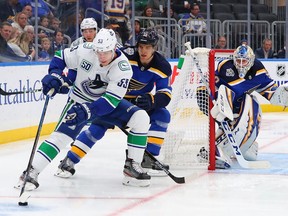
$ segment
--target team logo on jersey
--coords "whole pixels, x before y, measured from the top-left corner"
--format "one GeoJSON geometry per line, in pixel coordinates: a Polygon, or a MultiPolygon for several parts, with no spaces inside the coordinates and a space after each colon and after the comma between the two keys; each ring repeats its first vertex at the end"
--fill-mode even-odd
{"type": "Polygon", "coordinates": [[[277,65],[277,72],[276,72],[279,77],[281,77],[285,76],[286,72],[285,68],[285,64],[281,65],[277,65]]]}
{"type": "Polygon", "coordinates": [[[84,71],[89,72],[92,67],[93,64],[88,61],[84,59],[83,59],[81,63],[80,62],[80,66],[84,71]]]}
{"type": "Polygon", "coordinates": [[[119,67],[121,71],[123,71],[130,70],[130,66],[128,62],[124,60],[122,62],[121,60],[118,64],[119,67]]]}
{"type": "Polygon", "coordinates": [[[233,69],[230,68],[226,70],[226,76],[231,77],[235,76],[235,71],[234,73],[233,69]]]}

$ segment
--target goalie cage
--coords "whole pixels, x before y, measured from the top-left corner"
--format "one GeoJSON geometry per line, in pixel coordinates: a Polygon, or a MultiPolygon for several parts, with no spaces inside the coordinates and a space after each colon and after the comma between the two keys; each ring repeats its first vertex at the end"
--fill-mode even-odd
{"type": "MultiPolygon", "coordinates": [[[[191,56],[186,52],[184,56],[181,56],[178,63],[179,73],[176,77],[175,81],[172,85],[173,89],[172,99],[168,107],[171,114],[171,119],[161,152],[164,157],[164,162],[175,168],[183,168],[187,167],[196,168],[207,168],[210,170],[215,170],[215,121],[210,115],[210,111],[213,106],[208,94],[199,91],[196,97],[196,91],[198,87],[205,86],[202,82],[199,73],[191,56]],[[207,151],[207,156],[208,160],[204,161],[205,160],[200,161],[197,157],[197,155],[203,146],[207,151]],[[181,69],[180,68],[182,59],[184,60],[181,69]],[[201,104],[201,109],[200,111],[199,104],[201,104]],[[209,115],[205,115],[207,112],[209,115]]],[[[213,50],[206,48],[194,48],[193,52],[199,63],[201,69],[208,81],[212,94],[215,92],[215,79],[214,75],[215,67],[218,61],[224,58],[231,58],[234,50],[213,50]]]]}

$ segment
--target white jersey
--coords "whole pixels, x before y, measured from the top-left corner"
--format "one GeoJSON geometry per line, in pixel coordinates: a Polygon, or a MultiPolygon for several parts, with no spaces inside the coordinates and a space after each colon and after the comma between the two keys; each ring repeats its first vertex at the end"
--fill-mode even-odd
{"type": "Polygon", "coordinates": [[[114,98],[119,100],[123,98],[127,90],[130,79],[132,76],[132,69],[127,58],[121,51],[117,50],[117,56],[109,65],[105,66],[100,66],[98,58],[93,48],[93,42],[87,42],[74,49],[67,48],[63,50],[63,58],[66,64],[67,68],[76,70],[77,72],[76,79],[72,88],[72,91],[70,91],[70,98],[79,103],[90,102],[98,100],[104,93],[108,93],[110,97],[114,98]]]}
{"type": "Polygon", "coordinates": [[[86,41],[86,39],[82,36],[76,39],[72,42],[70,47],[75,47],[80,45],[81,44],[85,43],[86,41]]]}
{"type": "Polygon", "coordinates": [[[109,0],[106,2],[106,6],[105,11],[107,15],[111,18],[116,18],[119,22],[123,22],[125,19],[124,14],[125,16],[125,8],[129,7],[130,3],[130,0],[124,0],[117,2],[110,0],[109,2],[109,0]]]}

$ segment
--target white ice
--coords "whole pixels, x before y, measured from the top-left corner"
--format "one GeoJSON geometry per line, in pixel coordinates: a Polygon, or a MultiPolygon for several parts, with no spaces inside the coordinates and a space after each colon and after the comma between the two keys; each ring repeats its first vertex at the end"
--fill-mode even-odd
{"type": "MultiPolygon", "coordinates": [[[[57,166],[69,148],[64,149],[48,167],[39,176],[40,187],[32,193],[28,200],[29,205],[25,207],[18,205],[20,191],[12,188],[17,182],[20,174],[26,169],[34,139],[25,140],[8,144],[0,145],[0,156],[1,172],[0,181],[1,185],[0,192],[0,216],[20,216],[24,215],[35,216],[61,216],[67,215],[104,216],[120,215],[131,216],[185,215],[192,216],[266,216],[271,215],[280,216],[287,215],[288,211],[288,144],[288,113],[264,113],[262,126],[258,140],[259,144],[259,160],[270,160],[272,167],[266,170],[250,170],[242,169],[236,164],[229,170],[204,171],[188,170],[170,170],[174,175],[186,177],[186,183],[182,185],[177,184],[168,177],[153,177],[150,187],[144,188],[128,187],[121,184],[122,173],[125,156],[125,135],[121,132],[108,132],[102,140],[96,144],[89,154],[76,167],[76,173],[71,179],[62,179],[54,176],[57,166]]],[[[41,136],[39,143],[45,138],[41,136]]]]}

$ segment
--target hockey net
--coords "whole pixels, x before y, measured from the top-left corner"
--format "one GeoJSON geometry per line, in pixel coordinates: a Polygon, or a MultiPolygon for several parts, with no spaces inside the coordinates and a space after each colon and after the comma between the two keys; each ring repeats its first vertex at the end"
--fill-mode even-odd
{"type": "MultiPolygon", "coordinates": [[[[215,170],[215,121],[209,114],[212,107],[212,103],[206,91],[201,91],[205,85],[201,82],[201,77],[191,56],[187,51],[185,55],[180,57],[177,68],[179,72],[172,85],[173,91],[172,99],[168,107],[171,114],[171,119],[163,146],[161,151],[164,156],[164,162],[173,167],[186,168],[184,167],[201,168],[205,168],[211,170],[215,170]],[[207,152],[207,160],[199,160],[198,153],[203,146],[207,152]]],[[[198,59],[200,67],[204,75],[207,79],[212,93],[216,92],[215,91],[214,73],[216,63],[223,58],[230,58],[232,51],[217,50],[213,50],[206,48],[194,48],[193,52],[196,58],[198,59]]]]}

